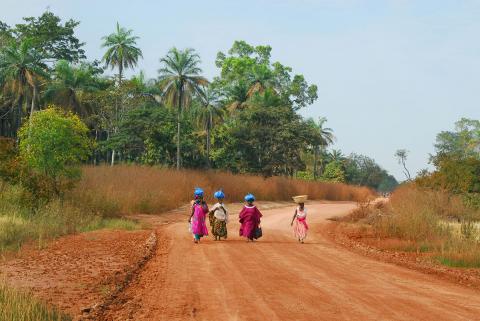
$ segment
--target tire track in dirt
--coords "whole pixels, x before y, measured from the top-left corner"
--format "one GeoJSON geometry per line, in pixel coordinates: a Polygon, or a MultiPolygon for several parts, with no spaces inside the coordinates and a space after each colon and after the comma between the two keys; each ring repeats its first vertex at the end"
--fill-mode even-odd
{"type": "MultiPolygon", "coordinates": [[[[351,252],[335,244],[321,234],[311,233],[306,244],[300,244],[293,240],[289,224],[293,208],[278,208],[263,211],[264,238],[255,243],[248,243],[236,236],[238,232],[237,216],[233,215],[229,227],[229,240],[217,242],[207,238],[197,245],[193,243],[184,222],[184,216],[177,215],[182,221],[158,228],[158,234],[163,239],[155,255],[107,313],[103,316],[103,320],[433,320],[480,320],[480,296],[477,291],[463,287],[405,268],[377,261],[351,252]]],[[[313,202],[308,205],[311,231],[317,231],[328,217],[345,214],[354,207],[354,203],[327,203],[313,202]]]]}

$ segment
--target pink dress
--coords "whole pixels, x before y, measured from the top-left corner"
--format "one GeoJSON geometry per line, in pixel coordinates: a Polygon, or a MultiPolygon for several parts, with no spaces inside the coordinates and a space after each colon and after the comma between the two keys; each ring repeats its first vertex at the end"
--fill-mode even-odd
{"type": "Polygon", "coordinates": [[[208,230],[206,224],[206,217],[208,212],[208,208],[206,204],[194,204],[194,213],[192,219],[192,233],[199,236],[204,236],[208,235],[208,230]]]}
{"type": "Polygon", "coordinates": [[[305,208],[304,207],[303,211],[298,208],[297,207],[297,212],[293,228],[294,234],[297,239],[303,240],[306,238],[307,234],[308,226],[306,220],[307,212],[305,208]]]}
{"type": "Polygon", "coordinates": [[[244,206],[239,215],[239,221],[241,225],[239,233],[241,237],[242,236],[252,239],[255,237],[255,232],[258,227],[260,223],[260,219],[262,215],[258,209],[254,206],[244,206]]]}

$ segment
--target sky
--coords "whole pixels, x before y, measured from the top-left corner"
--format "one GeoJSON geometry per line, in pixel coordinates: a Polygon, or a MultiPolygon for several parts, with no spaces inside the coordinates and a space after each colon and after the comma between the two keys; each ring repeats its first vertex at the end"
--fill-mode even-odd
{"type": "Polygon", "coordinates": [[[160,59],[173,46],[180,48],[192,47],[201,55],[203,72],[209,79],[220,73],[213,63],[218,51],[226,52],[235,40],[244,40],[252,45],[272,45],[272,60],[292,67],[294,72],[303,74],[309,83],[318,85],[318,101],[300,111],[304,117],[326,117],[337,139],[333,148],[341,149],[345,155],[354,152],[370,156],[400,180],[404,179],[401,167],[393,155],[400,148],[409,150],[407,165],[412,173],[431,167],[428,163],[429,154],[434,152],[433,146],[437,132],[452,130],[455,122],[462,117],[480,119],[480,107],[480,1],[466,0],[449,1],[435,0],[364,0],[244,0],[240,1],[222,0],[147,1],[101,0],[0,0],[0,19],[10,25],[20,22],[23,16],[40,16],[47,8],[64,19],[72,18],[81,22],[77,30],[78,37],[86,43],[85,48],[89,60],[100,59],[104,51],[101,47],[102,37],[114,31],[116,21],[139,36],[138,44],[143,52],[143,57],[134,73],[143,70],[150,79],[156,77],[160,59]]]}

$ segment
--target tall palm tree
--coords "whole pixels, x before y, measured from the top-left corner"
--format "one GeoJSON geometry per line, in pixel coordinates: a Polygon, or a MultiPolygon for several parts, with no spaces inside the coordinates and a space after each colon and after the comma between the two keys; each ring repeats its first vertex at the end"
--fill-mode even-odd
{"type": "Polygon", "coordinates": [[[28,97],[31,97],[30,115],[35,111],[38,98],[38,88],[40,84],[40,80],[48,78],[47,67],[43,61],[44,58],[39,51],[35,50],[28,39],[19,43],[13,42],[1,51],[0,56],[0,78],[3,79],[3,89],[14,96],[14,104],[17,104],[16,109],[16,117],[14,126],[16,130],[20,127],[24,106],[26,111],[28,103],[28,97]]]}
{"type": "Polygon", "coordinates": [[[193,113],[198,122],[202,127],[205,131],[206,135],[206,145],[207,167],[210,168],[210,160],[211,138],[211,132],[217,120],[222,118],[224,110],[222,108],[220,104],[219,97],[218,93],[214,90],[208,87],[203,87],[200,92],[199,96],[201,100],[200,104],[194,109],[193,113]]]}
{"type": "MultiPolygon", "coordinates": [[[[314,180],[317,176],[317,167],[319,154],[321,153],[321,148],[324,152],[325,147],[326,147],[334,142],[335,138],[333,134],[333,130],[331,128],[325,127],[327,121],[327,117],[320,117],[317,124],[314,121],[314,126],[320,139],[314,148],[314,180]]],[[[323,157],[321,166],[323,170],[323,168],[323,157]]]]}
{"type": "MultiPolygon", "coordinates": [[[[122,28],[117,21],[115,32],[107,36],[103,37],[104,41],[102,45],[103,48],[108,48],[103,57],[106,66],[110,66],[111,69],[118,68],[118,87],[121,86],[124,68],[132,68],[136,66],[139,58],[143,57],[142,52],[136,45],[136,41],[139,37],[132,35],[133,31],[134,30],[122,28]]],[[[116,122],[118,122],[118,118],[119,108],[121,111],[121,98],[116,104],[116,109],[115,114],[116,122]]],[[[115,150],[112,150],[112,157],[111,164],[113,165],[115,161],[115,150]]],[[[116,127],[113,128],[114,132],[116,132],[116,127]]]]}
{"type": "Polygon", "coordinates": [[[177,169],[180,169],[181,163],[180,139],[181,131],[181,113],[183,109],[189,107],[191,103],[192,96],[200,91],[200,86],[206,86],[209,82],[199,74],[203,71],[199,68],[200,58],[194,49],[188,48],[182,51],[172,47],[165,57],[160,59],[162,67],[158,70],[159,74],[159,85],[162,91],[163,99],[168,105],[177,107],[177,158],[176,163],[177,169]]]}
{"type": "Polygon", "coordinates": [[[53,80],[47,87],[45,94],[45,98],[50,101],[55,102],[63,106],[68,107],[73,111],[85,117],[88,113],[87,109],[83,103],[82,105],[81,97],[83,93],[92,92],[96,91],[98,89],[96,80],[92,70],[89,66],[83,65],[76,67],[71,66],[66,60],[60,60],[55,67],[53,80]]]}
{"type": "Polygon", "coordinates": [[[104,41],[102,45],[103,48],[108,48],[103,57],[106,66],[110,66],[111,69],[118,68],[118,85],[120,85],[122,80],[124,68],[133,68],[137,65],[139,58],[143,58],[141,49],[136,46],[136,42],[139,37],[132,35],[133,31],[134,30],[122,28],[117,21],[115,32],[102,38],[104,41]]]}

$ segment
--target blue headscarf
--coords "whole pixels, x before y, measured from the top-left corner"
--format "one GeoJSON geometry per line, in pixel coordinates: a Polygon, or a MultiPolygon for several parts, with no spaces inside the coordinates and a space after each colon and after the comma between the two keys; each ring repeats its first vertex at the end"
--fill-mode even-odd
{"type": "Polygon", "coordinates": [[[250,193],[246,195],[244,199],[246,200],[244,201],[251,202],[255,201],[255,196],[252,194],[250,193]]]}
{"type": "Polygon", "coordinates": [[[225,195],[223,191],[222,190],[218,190],[220,191],[216,191],[214,194],[214,197],[218,199],[224,199],[225,197],[225,195]]]}
{"type": "Polygon", "coordinates": [[[194,192],[194,196],[197,198],[198,197],[203,197],[204,195],[204,191],[200,188],[196,187],[198,188],[195,188],[194,192]]]}

